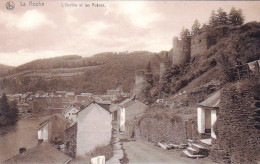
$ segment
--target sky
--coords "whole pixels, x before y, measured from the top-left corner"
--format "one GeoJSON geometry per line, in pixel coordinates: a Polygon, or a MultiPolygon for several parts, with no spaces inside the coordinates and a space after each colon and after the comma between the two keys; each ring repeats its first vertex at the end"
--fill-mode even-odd
{"type": "Polygon", "coordinates": [[[7,0],[2,0],[0,4],[0,63],[6,65],[17,66],[36,59],[75,54],[87,57],[101,52],[144,51],[158,52],[171,49],[173,36],[178,36],[182,28],[185,27],[190,29],[195,19],[198,19],[201,24],[207,23],[212,10],[216,10],[220,7],[229,12],[232,6],[242,9],[245,16],[245,22],[256,21],[260,21],[260,1],[198,1],[103,1],[98,1],[92,3],[105,4],[105,7],[62,7],[62,4],[92,4],[91,1],[44,1],[44,7],[39,7],[28,6],[28,0],[12,0],[15,4],[14,10],[7,10],[5,6],[7,0]],[[20,6],[20,2],[25,2],[27,6],[20,6]]]}

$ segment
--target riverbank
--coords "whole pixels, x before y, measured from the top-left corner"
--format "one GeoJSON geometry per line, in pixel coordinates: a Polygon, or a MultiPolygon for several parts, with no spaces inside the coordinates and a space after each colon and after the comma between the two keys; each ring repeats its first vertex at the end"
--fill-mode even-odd
{"type": "Polygon", "coordinates": [[[37,133],[37,129],[40,123],[52,115],[61,112],[61,110],[46,110],[39,113],[37,113],[33,114],[33,116],[25,118],[18,120],[16,124],[3,127],[0,128],[0,163],[7,159],[11,158],[13,156],[17,155],[19,152],[19,148],[24,148],[29,149],[37,145],[38,144],[37,133]]]}

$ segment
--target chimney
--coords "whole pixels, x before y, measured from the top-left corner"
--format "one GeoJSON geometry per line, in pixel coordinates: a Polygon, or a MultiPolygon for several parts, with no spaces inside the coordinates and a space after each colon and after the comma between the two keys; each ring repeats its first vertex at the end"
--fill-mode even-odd
{"type": "Polygon", "coordinates": [[[19,151],[20,154],[26,151],[26,148],[20,148],[19,151]]]}

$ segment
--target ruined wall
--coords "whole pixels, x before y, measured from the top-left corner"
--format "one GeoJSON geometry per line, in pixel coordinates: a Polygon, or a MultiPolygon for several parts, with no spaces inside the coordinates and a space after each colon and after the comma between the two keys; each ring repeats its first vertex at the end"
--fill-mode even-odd
{"type": "Polygon", "coordinates": [[[161,62],[160,65],[160,72],[159,83],[163,82],[162,81],[163,74],[165,73],[166,69],[166,64],[163,62],[161,62]]]}
{"type": "Polygon", "coordinates": [[[221,96],[221,102],[220,107],[217,114],[218,116],[217,121],[214,126],[214,130],[216,133],[217,139],[213,141],[212,149],[210,153],[210,156],[217,161],[221,163],[256,163],[256,158],[260,155],[260,151],[259,128],[257,130],[257,126],[259,126],[259,121],[257,124],[257,110],[259,116],[259,108],[256,107],[255,103],[256,99],[260,99],[259,93],[260,91],[259,83],[255,85],[250,84],[250,80],[246,80],[232,85],[223,90],[221,96]]]}
{"type": "Polygon", "coordinates": [[[207,32],[205,31],[201,31],[200,33],[196,34],[191,37],[191,58],[198,56],[205,55],[207,51],[207,32]]]}
{"type": "Polygon", "coordinates": [[[143,97],[142,93],[144,92],[142,92],[145,86],[145,72],[143,71],[138,71],[137,73],[136,71],[135,80],[135,87],[134,85],[132,96],[136,96],[136,98],[141,98],[143,97]]]}
{"type": "Polygon", "coordinates": [[[182,65],[186,63],[187,62],[189,62],[190,58],[190,47],[191,49],[190,42],[190,37],[188,37],[185,39],[179,40],[176,36],[173,40],[173,44],[172,57],[173,55],[172,60],[172,65],[182,65]]]}

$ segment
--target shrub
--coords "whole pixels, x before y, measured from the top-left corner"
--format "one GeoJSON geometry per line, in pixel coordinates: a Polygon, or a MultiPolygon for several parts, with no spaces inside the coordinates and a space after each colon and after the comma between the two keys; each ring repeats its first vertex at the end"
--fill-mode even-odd
{"type": "Polygon", "coordinates": [[[92,158],[98,156],[105,156],[106,161],[110,159],[112,156],[113,158],[113,144],[111,143],[107,145],[102,145],[98,146],[91,152],[86,154],[86,158],[89,163],[90,163],[91,159],[92,158]]]}

